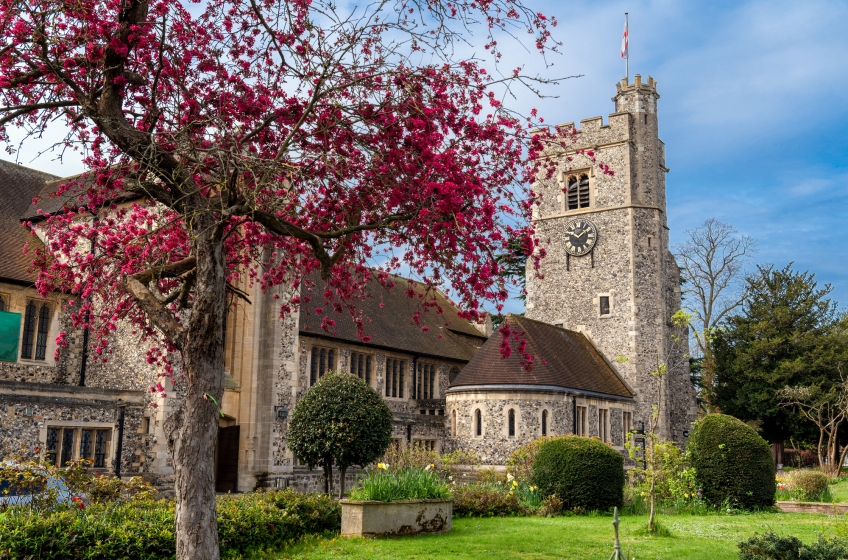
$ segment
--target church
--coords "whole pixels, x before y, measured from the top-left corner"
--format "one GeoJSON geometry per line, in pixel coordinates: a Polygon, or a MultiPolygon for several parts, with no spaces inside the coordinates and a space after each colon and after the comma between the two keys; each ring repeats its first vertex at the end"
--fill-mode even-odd
{"type": "MultiPolygon", "coordinates": [[[[360,377],[385,399],[393,413],[395,445],[419,445],[446,453],[457,448],[476,452],[483,465],[502,465],[513,449],[537,437],[570,434],[599,438],[623,453],[627,433],[650,424],[652,405],[659,406],[658,432],[683,445],[697,411],[688,365],[688,332],[672,319],[681,304],[679,270],[669,249],[666,207],[664,147],[658,136],[657,82],[637,76],[616,84],[613,114],[558,126],[573,135],[574,143],[542,154],[556,164],[556,173],[538,179],[533,189],[542,196],[532,218],[546,253],[538,273],[527,272],[525,314],[507,316],[497,331],[489,321],[477,324],[461,319],[461,312],[443,293],[436,296],[444,314],[424,313],[421,326],[410,324],[418,299],[406,296],[422,288],[414,281],[396,276],[396,288],[387,292],[375,281],[360,306],[366,318],[367,344],[360,339],[351,320],[340,317],[332,333],[321,329],[321,318],[309,304],[280,319],[278,298],[288,294],[245,287],[252,303],[239,302],[227,316],[225,339],[226,384],[217,448],[216,487],[220,492],[291,486],[305,491],[323,489],[322,474],[302,466],[287,447],[287,420],[298,400],[326,371],[341,370],[360,377]],[[534,362],[528,368],[515,352],[505,360],[498,349],[506,331],[521,335],[534,362]]],[[[35,197],[46,201],[62,179],[0,160],[0,455],[39,454],[61,466],[76,458],[90,458],[97,469],[122,476],[143,475],[165,491],[172,484],[173,472],[162,424],[179,404],[179,387],[166,387],[167,398],[148,390],[159,380],[158,372],[144,360],[145,350],[128,328],[118,327],[107,363],[90,359],[88,333],[67,325],[63,293],[42,298],[33,287],[34,279],[23,245],[40,242],[21,223],[37,224],[45,212],[60,210],[61,202],[33,204],[35,197]],[[56,354],[54,340],[59,331],[68,331],[68,346],[56,354]]]]}

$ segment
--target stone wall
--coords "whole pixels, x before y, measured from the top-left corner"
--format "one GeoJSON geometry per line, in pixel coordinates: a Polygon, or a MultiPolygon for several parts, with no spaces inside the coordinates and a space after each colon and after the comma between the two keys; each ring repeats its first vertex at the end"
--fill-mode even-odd
{"type": "Polygon", "coordinates": [[[613,446],[623,452],[624,438],[622,426],[622,411],[633,411],[633,402],[574,395],[568,392],[494,389],[488,390],[458,388],[449,390],[447,395],[448,443],[450,450],[462,449],[476,452],[483,465],[503,465],[514,449],[542,436],[541,421],[543,410],[548,412],[547,436],[574,434],[574,405],[588,408],[587,418],[588,436],[599,436],[598,409],[610,410],[610,434],[613,446]],[[508,436],[508,410],[515,410],[515,436],[508,436]],[[475,414],[477,410],[481,411],[482,425],[482,436],[476,436],[475,414]]]}
{"type": "Polygon", "coordinates": [[[149,443],[143,430],[146,400],[142,392],[98,389],[82,387],[0,381],[0,456],[4,457],[43,455],[45,448],[47,427],[81,428],[107,428],[111,430],[111,437],[107,471],[113,472],[119,433],[119,410],[124,407],[124,424],[121,460],[122,476],[145,473],[144,459],[149,443]]]}

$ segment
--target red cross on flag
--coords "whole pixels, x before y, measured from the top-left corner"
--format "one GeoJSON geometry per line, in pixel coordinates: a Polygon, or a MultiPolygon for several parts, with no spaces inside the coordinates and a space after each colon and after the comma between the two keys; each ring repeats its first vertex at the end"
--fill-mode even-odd
{"type": "Polygon", "coordinates": [[[627,59],[629,58],[628,53],[628,48],[629,44],[628,42],[629,36],[627,14],[626,16],[624,29],[622,37],[621,54],[621,58],[627,59]]]}

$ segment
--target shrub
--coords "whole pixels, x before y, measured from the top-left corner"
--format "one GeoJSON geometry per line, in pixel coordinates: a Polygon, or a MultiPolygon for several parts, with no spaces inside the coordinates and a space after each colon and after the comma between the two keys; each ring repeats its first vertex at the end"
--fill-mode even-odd
{"type": "Polygon", "coordinates": [[[520,515],[526,515],[532,512],[529,507],[521,503],[519,496],[515,493],[504,490],[500,484],[474,483],[466,485],[457,485],[453,490],[453,514],[457,517],[490,517],[520,515]]]}
{"type": "Polygon", "coordinates": [[[398,500],[437,499],[449,499],[451,494],[447,484],[443,481],[435,470],[429,465],[423,469],[417,468],[408,468],[398,471],[391,471],[385,468],[382,462],[377,469],[370,469],[359,482],[359,486],[351,491],[350,500],[371,500],[387,502],[398,500]]]}
{"type": "MultiPolygon", "coordinates": [[[[40,513],[27,508],[8,508],[0,517],[0,560],[35,558],[46,560],[150,560],[175,557],[175,510],[173,501],[138,501],[114,502],[110,504],[95,504],[82,510],[66,508],[50,513],[40,513]]],[[[218,497],[217,504],[219,538],[223,557],[231,557],[255,549],[282,545],[305,535],[336,531],[340,528],[340,507],[331,499],[321,494],[301,494],[287,490],[278,492],[259,492],[218,497]]]]}
{"type": "Polygon", "coordinates": [[[620,508],[623,502],[624,474],[622,455],[597,439],[571,436],[546,439],[539,447],[533,463],[531,481],[537,486],[542,496],[556,495],[561,501],[565,510],[580,511],[604,511],[616,506],[620,508]]]}
{"type": "Polygon", "coordinates": [[[740,551],[739,560],[842,560],[848,557],[848,546],[838,539],[827,540],[820,534],[817,541],[810,545],[805,545],[797,538],[793,536],[779,536],[770,532],[764,535],[756,535],[738,544],[740,551]]]}
{"type": "Polygon", "coordinates": [[[311,468],[317,465],[322,467],[332,488],[332,464],[340,468],[340,483],[339,496],[343,497],[345,473],[348,467],[354,465],[365,466],[375,461],[385,453],[390,443],[393,424],[393,416],[385,401],[365,381],[347,373],[331,372],[323,377],[305,393],[295,406],[288,428],[289,448],[297,457],[311,468]]]}
{"type": "Polygon", "coordinates": [[[792,498],[801,501],[830,501],[829,478],[821,472],[808,470],[800,470],[794,471],[787,477],[786,482],[792,498]]]}
{"type": "Polygon", "coordinates": [[[775,470],[770,447],[753,429],[731,415],[711,414],[697,421],[689,439],[688,447],[695,470],[695,478],[705,500],[716,507],[726,503],[745,509],[773,506],[775,497],[775,470]]]}
{"type": "Polygon", "coordinates": [[[529,481],[532,474],[532,467],[537,452],[541,444],[548,439],[543,437],[533,440],[526,444],[520,446],[511,452],[506,462],[506,466],[508,471],[521,481],[529,481]]]}

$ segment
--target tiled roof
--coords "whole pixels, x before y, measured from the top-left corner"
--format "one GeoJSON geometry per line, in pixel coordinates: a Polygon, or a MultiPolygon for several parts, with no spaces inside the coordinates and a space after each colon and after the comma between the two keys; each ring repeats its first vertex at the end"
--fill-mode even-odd
{"type": "Polygon", "coordinates": [[[529,371],[523,366],[518,352],[513,351],[509,358],[504,359],[499,351],[502,337],[496,332],[462,370],[451,384],[451,388],[466,386],[495,385],[524,385],[549,386],[630,398],[634,395],[584,334],[515,315],[508,315],[504,322],[514,331],[519,331],[526,342],[526,350],[534,359],[529,371]]]}
{"type": "Polygon", "coordinates": [[[23,254],[23,248],[27,242],[37,245],[41,243],[22,226],[21,219],[34,198],[44,189],[47,182],[57,179],[55,176],[0,159],[0,279],[20,283],[33,283],[37,275],[33,272],[29,272],[31,260],[30,256],[23,254]]]}
{"type": "Polygon", "coordinates": [[[311,280],[317,283],[310,294],[311,302],[301,304],[299,331],[303,335],[311,335],[335,339],[376,348],[391,349],[407,353],[465,361],[470,360],[486,339],[472,324],[458,316],[459,310],[442,294],[437,292],[435,297],[442,310],[440,315],[432,307],[420,315],[420,324],[415,324],[412,319],[415,312],[422,307],[422,299],[415,297],[411,298],[405,293],[411,282],[421,294],[421,285],[403,277],[393,276],[395,286],[391,289],[386,289],[375,279],[370,282],[367,291],[369,296],[355,303],[357,309],[362,311],[365,318],[364,335],[371,337],[367,345],[361,341],[354,322],[347,311],[338,314],[331,310],[326,313],[337,323],[326,332],[321,326],[324,316],[316,313],[315,309],[323,306],[323,283],[315,278],[311,280]],[[428,327],[427,332],[421,327],[428,327]]]}

